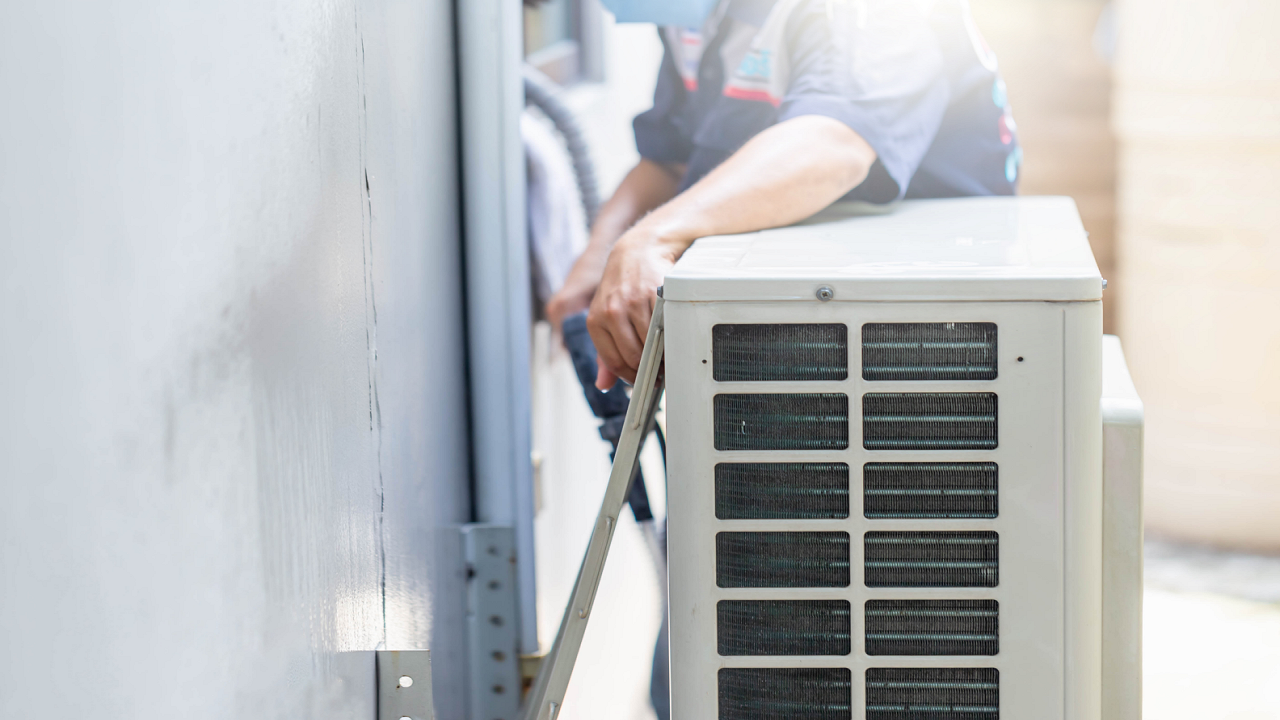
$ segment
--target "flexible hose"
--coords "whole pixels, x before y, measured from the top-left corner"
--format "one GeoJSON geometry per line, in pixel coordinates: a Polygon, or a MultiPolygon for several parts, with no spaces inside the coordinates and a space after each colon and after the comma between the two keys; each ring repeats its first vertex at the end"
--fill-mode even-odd
{"type": "Polygon", "coordinates": [[[523,69],[523,79],[526,101],[541,110],[552,122],[564,139],[574,169],[589,230],[595,219],[600,203],[594,167],[582,130],[573,114],[561,101],[558,96],[560,88],[556,83],[532,66],[526,64],[523,69]]]}

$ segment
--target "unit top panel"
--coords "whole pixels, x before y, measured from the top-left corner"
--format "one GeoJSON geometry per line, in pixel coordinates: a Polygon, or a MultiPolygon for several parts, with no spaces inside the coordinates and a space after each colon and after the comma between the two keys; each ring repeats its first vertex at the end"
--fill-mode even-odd
{"type": "Polygon", "coordinates": [[[1101,299],[1102,280],[1073,200],[1063,197],[989,197],[905,201],[887,209],[860,205],[837,205],[799,225],[745,234],[707,237],[696,241],[665,279],[664,298],[674,301],[813,301],[819,287],[831,287],[835,301],[1092,301],[1101,299]]]}

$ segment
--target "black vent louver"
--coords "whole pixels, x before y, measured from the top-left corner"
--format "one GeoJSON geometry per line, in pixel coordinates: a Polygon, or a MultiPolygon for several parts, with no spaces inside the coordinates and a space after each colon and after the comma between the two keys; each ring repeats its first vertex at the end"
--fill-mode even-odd
{"type": "Polygon", "coordinates": [[[941,655],[996,655],[999,650],[998,620],[999,606],[996,600],[870,600],[865,605],[865,648],[868,655],[934,656],[941,655]]]}
{"type": "Polygon", "coordinates": [[[848,377],[848,332],[845,324],[720,324],[713,327],[713,378],[717,381],[799,381],[844,380],[848,377]]]}
{"type": "Polygon", "coordinates": [[[850,583],[850,535],[844,532],[721,532],[716,535],[716,560],[717,586],[724,588],[757,587],[847,587],[850,583]]]}
{"type": "Polygon", "coordinates": [[[720,463],[715,466],[715,495],[716,517],[720,519],[836,519],[849,517],[850,488],[849,467],[846,463],[720,463]]]}
{"type": "Polygon", "coordinates": [[[940,450],[995,449],[998,443],[997,398],[996,393],[871,393],[863,396],[863,445],[868,450],[940,450]]]}
{"type": "Polygon", "coordinates": [[[851,647],[851,604],[844,600],[722,600],[717,605],[718,653],[723,656],[748,656],[849,655],[851,647]]]}
{"type": "Polygon", "coordinates": [[[997,376],[997,329],[994,323],[875,323],[862,325],[862,377],[869,381],[892,380],[904,381],[927,380],[994,380],[997,376]]]}
{"type": "Polygon", "coordinates": [[[993,668],[869,668],[865,676],[866,720],[999,720],[999,671],[993,668]]]}
{"type": "Polygon", "coordinates": [[[999,542],[997,533],[986,531],[944,531],[926,532],[907,531],[903,532],[869,532],[864,535],[864,584],[869,587],[994,587],[998,585],[999,542]]]}
{"type": "Polygon", "coordinates": [[[868,519],[904,518],[939,518],[962,519],[995,518],[998,514],[998,465],[990,462],[974,463],[866,463],[863,469],[864,515],[868,519]]]}
{"type": "Polygon", "coordinates": [[[777,394],[721,394],[714,397],[714,443],[717,450],[826,450],[847,449],[849,442],[849,404],[847,395],[831,393],[820,394],[781,393],[777,394]]]}
{"type": "Polygon", "coordinates": [[[724,668],[718,672],[718,720],[852,720],[852,673],[846,668],[724,668]]]}

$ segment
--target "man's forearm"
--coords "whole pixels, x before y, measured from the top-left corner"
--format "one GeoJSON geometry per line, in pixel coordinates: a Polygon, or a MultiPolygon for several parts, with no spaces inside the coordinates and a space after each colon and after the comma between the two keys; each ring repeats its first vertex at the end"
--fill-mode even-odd
{"type": "Polygon", "coordinates": [[[697,238],[710,235],[746,232],[791,224],[811,216],[853,189],[865,179],[877,154],[859,135],[842,123],[823,116],[803,116],[778,124],[760,133],[698,183],[643,219],[633,234],[642,241],[658,243],[677,257],[697,238]]]}
{"type": "Polygon", "coordinates": [[[644,215],[671,199],[677,191],[679,168],[669,169],[650,160],[642,159],[627,175],[608,201],[602,206],[592,228],[589,243],[574,264],[564,282],[547,304],[545,310],[547,318],[556,326],[566,317],[587,307],[602,277],[610,252],[616,241],[644,215]]]}
{"type": "Polygon", "coordinates": [[[635,224],[614,245],[605,264],[602,279],[592,301],[587,325],[597,349],[601,371],[596,383],[602,388],[611,387],[615,376],[633,380],[638,367],[657,289],[666,273],[694,240],[710,235],[746,232],[790,224],[811,216],[863,182],[877,156],[869,144],[848,126],[828,117],[803,116],[780,123],[760,133],[699,182],[635,224]]]}
{"type": "Polygon", "coordinates": [[[639,162],[625,177],[609,200],[603,204],[593,225],[587,249],[583,253],[595,257],[602,267],[616,240],[649,212],[669,201],[675,196],[678,185],[678,176],[674,171],[643,157],[639,162]]]}

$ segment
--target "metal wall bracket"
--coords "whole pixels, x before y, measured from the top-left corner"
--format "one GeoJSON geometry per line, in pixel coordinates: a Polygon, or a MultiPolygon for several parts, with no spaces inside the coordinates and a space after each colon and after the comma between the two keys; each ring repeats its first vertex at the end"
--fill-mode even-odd
{"type": "Polygon", "coordinates": [[[545,653],[521,655],[519,659],[519,666],[524,691],[530,689],[537,676],[543,662],[546,657],[545,653]]]}
{"type": "Polygon", "coordinates": [[[469,666],[469,702],[468,713],[470,720],[517,720],[522,688],[518,653],[519,635],[518,593],[516,572],[515,533],[512,527],[483,524],[470,524],[462,527],[463,545],[467,570],[467,627],[469,666]]]}
{"type": "Polygon", "coordinates": [[[430,655],[429,650],[407,650],[403,651],[376,651],[377,713],[378,720],[434,720],[432,692],[430,655]]]}

